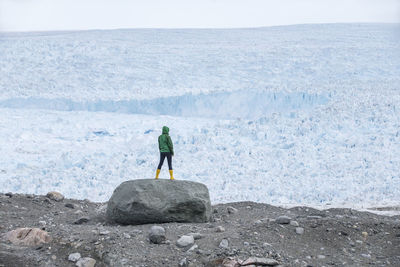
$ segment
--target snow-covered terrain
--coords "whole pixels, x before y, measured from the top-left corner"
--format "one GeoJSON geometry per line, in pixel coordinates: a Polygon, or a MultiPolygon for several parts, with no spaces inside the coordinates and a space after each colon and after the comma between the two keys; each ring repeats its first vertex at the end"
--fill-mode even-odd
{"type": "MultiPolygon", "coordinates": [[[[60,191],[68,197],[101,201],[107,201],[115,187],[125,180],[154,177],[158,159],[157,139],[163,125],[169,126],[176,153],[173,162],[176,178],[204,182],[209,188],[213,203],[248,200],[276,204],[332,205],[358,207],[399,204],[400,197],[400,24],[331,24],[327,25],[305,25],[248,29],[222,30],[131,30],[37,33],[0,33],[0,191],[44,194],[51,190],[60,191]]],[[[169,178],[165,165],[160,176],[169,178]]]]}

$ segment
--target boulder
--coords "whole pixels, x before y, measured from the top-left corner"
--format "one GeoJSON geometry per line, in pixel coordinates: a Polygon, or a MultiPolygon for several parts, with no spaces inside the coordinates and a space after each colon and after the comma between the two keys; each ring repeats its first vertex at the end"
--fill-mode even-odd
{"type": "Polygon", "coordinates": [[[183,248],[181,247],[186,247],[190,246],[194,244],[194,240],[193,236],[185,235],[183,235],[183,236],[179,238],[176,242],[176,244],[177,246],[183,248]]]}
{"type": "Polygon", "coordinates": [[[13,244],[15,245],[30,246],[36,246],[41,245],[41,244],[50,242],[52,239],[48,233],[48,232],[42,230],[38,228],[18,228],[16,229],[8,232],[4,234],[5,239],[9,241],[13,244]]]}
{"type": "Polygon", "coordinates": [[[200,183],[188,181],[168,180],[143,179],[139,180],[133,180],[124,182],[115,189],[108,203],[106,215],[109,220],[124,224],[137,224],[156,223],[179,222],[205,222],[209,221],[211,214],[211,204],[208,190],[206,186],[200,183]]]}

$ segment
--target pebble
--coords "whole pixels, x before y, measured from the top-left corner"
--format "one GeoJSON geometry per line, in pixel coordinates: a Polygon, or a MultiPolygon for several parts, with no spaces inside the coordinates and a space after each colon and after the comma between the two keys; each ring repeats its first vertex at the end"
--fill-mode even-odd
{"type": "Polygon", "coordinates": [[[86,217],[82,217],[80,218],[73,223],[75,224],[82,224],[90,221],[90,218],[86,217]]]}
{"type": "Polygon", "coordinates": [[[77,261],[76,266],[81,267],[94,267],[96,262],[97,261],[89,257],[84,257],[86,258],[81,258],[77,261]]]}
{"type": "Polygon", "coordinates": [[[369,254],[361,254],[362,257],[367,258],[371,258],[371,255],[369,254]]]}
{"type": "Polygon", "coordinates": [[[317,258],[320,259],[324,259],[327,257],[324,255],[318,255],[317,258]]]}
{"type": "Polygon", "coordinates": [[[229,206],[228,208],[227,206],[227,210],[229,214],[234,214],[238,212],[238,209],[237,209],[233,207],[229,206]]]}
{"type": "Polygon", "coordinates": [[[304,228],[300,227],[296,227],[296,230],[295,230],[297,234],[301,235],[304,234],[304,228]]]}
{"type": "Polygon", "coordinates": [[[66,203],[65,206],[65,207],[73,209],[75,208],[74,204],[70,203],[66,203]]]}
{"type": "Polygon", "coordinates": [[[227,239],[222,239],[222,240],[219,245],[220,248],[227,249],[229,247],[229,243],[227,239]]]}
{"type": "Polygon", "coordinates": [[[243,242],[244,247],[245,246],[249,246],[250,245],[249,242],[243,242]]]}
{"type": "Polygon", "coordinates": [[[287,216],[279,216],[279,217],[275,219],[275,222],[279,224],[289,224],[291,220],[291,218],[287,216]]]}
{"type": "Polygon", "coordinates": [[[299,223],[296,221],[290,221],[290,225],[295,227],[299,227],[299,223]]]}
{"type": "Polygon", "coordinates": [[[102,235],[106,235],[110,234],[110,231],[106,230],[102,230],[104,231],[100,231],[99,234],[102,235]]]}
{"type": "Polygon", "coordinates": [[[81,254],[77,252],[78,253],[73,253],[68,256],[68,260],[73,262],[77,262],[81,257],[81,254]]]}
{"type": "Polygon", "coordinates": [[[9,198],[13,197],[13,193],[9,192],[4,195],[9,197],[9,198]]]}
{"type": "Polygon", "coordinates": [[[219,227],[216,227],[216,232],[224,232],[225,230],[225,228],[221,226],[217,226],[219,227]]]}
{"type": "Polygon", "coordinates": [[[185,258],[181,260],[178,265],[180,267],[187,267],[188,266],[188,262],[186,258],[185,258]]]}
{"type": "Polygon", "coordinates": [[[252,266],[250,265],[259,266],[275,266],[279,265],[278,261],[274,260],[276,259],[267,258],[253,257],[248,258],[248,259],[241,263],[242,266],[252,266]]]}
{"type": "Polygon", "coordinates": [[[64,198],[64,197],[61,193],[54,191],[50,191],[52,192],[48,192],[46,196],[46,197],[50,199],[58,202],[63,200],[64,198]]]}
{"type": "Polygon", "coordinates": [[[127,239],[130,239],[132,237],[127,233],[123,233],[123,237],[127,239]]]}
{"type": "Polygon", "coordinates": [[[190,246],[194,244],[194,240],[193,236],[187,235],[183,235],[183,236],[179,238],[176,242],[176,245],[179,247],[185,247],[190,246]]]}
{"type": "Polygon", "coordinates": [[[193,236],[194,240],[197,240],[202,238],[203,236],[199,233],[190,233],[186,235],[190,235],[193,236]]]}
{"type": "Polygon", "coordinates": [[[152,226],[149,231],[149,238],[150,242],[155,244],[159,244],[163,243],[166,239],[166,232],[164,228],[160,226],[152,226]]]}
{"type": "Polygon", "coordinates": [[[198,246],[199,245],[195,244],[194,245],[190,247],[190,248],[186,251],[190,253],[191,252],[192,252],[198,248],[198,246]]]}

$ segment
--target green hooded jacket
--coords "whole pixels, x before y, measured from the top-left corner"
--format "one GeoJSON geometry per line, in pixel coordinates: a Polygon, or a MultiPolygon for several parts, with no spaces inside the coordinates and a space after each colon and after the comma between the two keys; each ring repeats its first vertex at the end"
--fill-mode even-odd
{"type": "Polygon", "coordinates": [[[169,129],[167,126],[163,126],[162,131],[162,135],[159,136],[158,139],[159,148],[160,152],[171,152],[172,156],[173,154],[174,156],[173,145],[172,141],[169,135],[169,129]]]}

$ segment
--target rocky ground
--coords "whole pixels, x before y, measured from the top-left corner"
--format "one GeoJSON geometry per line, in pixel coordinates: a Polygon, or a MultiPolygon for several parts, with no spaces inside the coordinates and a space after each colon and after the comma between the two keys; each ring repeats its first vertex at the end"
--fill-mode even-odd
{"type": "MultiPolygon", "coordinates": [[[[242,266],[266,265],[297,266],[400,266],[400,216],[384,216],[347,209],[332,209],[321,211],[305,207],[285,209],[264,204],[247,202],[213,205],[213,217],[210,223],[167,223],[158,225],[165,229],[166,240],[159,245],[149,242],[149,230],[154,224],[121,226],[108,222],[105,217],[106,203],[95,203],[85,200],[64,199],[57,201],[45,196],[14,194],[0,194],[0,233],[3,237],[0,243],[0,266],[76,266],[70,255],[78,252],[82,258],[89,257],[96,261],[95,266],[242,266]],[[5,239],[3,234],[20,227],[34,227],[47,231],[52,238],[51,242],[29,247],[14,245],[5,239]],[[191,233],[195,238],[194,243],[189,242],[185,247],[178,246],[177,241],[180,237],[191,233]]],[[[91,266],[82,262],[77,266],[91,266]]]]}

